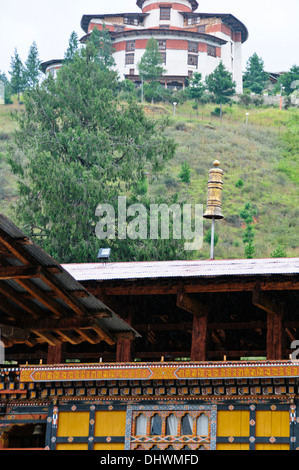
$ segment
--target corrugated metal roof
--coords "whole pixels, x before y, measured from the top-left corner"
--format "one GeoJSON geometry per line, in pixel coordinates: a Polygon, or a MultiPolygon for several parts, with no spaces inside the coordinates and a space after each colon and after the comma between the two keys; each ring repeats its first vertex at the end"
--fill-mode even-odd
{"type": "Polygon", "coordinates": [[[56,317],[58,329],[60,318],[84,318],[89,317],[94,318],[94,323],[91,322],[91,330],[95,324],[95,329],[99,328],[106,332],[132,333],[136,336],[140,335],[120,317],[97,298],[89,292],[66,270],[60,264],[34,243],[8,218],[0,213],[0,266],[2,270],[2,277],[0,281],[0,288],[2,303],[0,303],[0,325],[11,325],[15,316],[15,327],[19,328],[18,317],[28,321],[31,314],[37,321],[56,317]],[[27,271],[21,278],[16,273],[7,275],[7,271],[12,272],[12,266],[15,270],[26,267],[27,271]],[[102,313],[106,318],[100,318],[102,313]]]}
{"type": "Polygon", "coordinates": [[[275,259],[270,259],[213,260],[195,261],[137,262],[117,263],[67,264],[62,266],[78,281],[91,281],[124,280],[143,279],[193,277],[211,277],[234,276],[285,275],[299,274],[299,258],[281,258],[275,259]]]}

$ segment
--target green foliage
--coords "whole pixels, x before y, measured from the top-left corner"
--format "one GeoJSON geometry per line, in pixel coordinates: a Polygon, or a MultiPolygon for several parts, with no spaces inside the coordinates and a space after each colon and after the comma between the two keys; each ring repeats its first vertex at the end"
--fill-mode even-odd
{"type": "MultiPolygon", "coordinates": [[[[208,243],[210,246],[211,244],[211,229],[209,229],[206,233],[204,237],[204,241],[208,243]]],[[[214,236],[214,244],[215,248],[218,243],[219,239],[219,236],[215,231],[214,236]]]]}
{"type": "Polygon", "coordinates": [[[25,69],[23,64],[17,51],[15,48],[14,55],[11,59],[11,69],[9,72],[11,76],[10,85],[13,93],[17,94],[18,96],[18,101],[20,101],[20,95],[22,91],[26,88],[26,82],[25,69]]]}
{"type": "Polygon", "coordinates": [[[257,215],[257,211],[250,203],[246,203],[244,207],[240,212],[240,217],[245,221],[246,227],[243,238],[243,242],[245,246],[244,249],[245,256],[250,259],[253,258],[255,252],[254,241],[254,230],[252,225],[254,221],[254,217],[257,215]]]}
{"type": "Polygon", "coordinates": [[[156,39],[152,38],[148,40],[145,52],[137,66],[138,68],[139,74],[142,80],[151,82],[153,81],[157,81],[165,71],[163,67],[163,62],[161,54],[159,50],[158,43],[156,39]]]}
{"type": "MultiPolygon", "coordinates": [[[[11,146],[9,153],[9,162],[19,181],[18,224],[26,226],[30,236],[38,237],[41,228],[43,237],[37,239],[45,250],[61,262],[86,262],[95,260],[100,241],[95,237],[95,225],[98,220],[95,215],[96,206],[101,203],[117,204],[117,196],[126,194],[130,201],[137,197],[132,188],[136,187],[136,181],[143,181],[146,171],[159,172],[168,159],[173,157],[175,145],[154,122],[149,120],[136,102],[119,103],[117,97],[119,86],[115,73],[107,65],[111,63],[104,52],[100,53],[92,39],[85,48],[74,55],[73,60],[62,67],[55,80],[50,76],[40,85],[26,93],[24,97],[25,110],[15,115],[19,126],[14,136],[15,147],[11,146]]],[[[125,256],[144,256],[146,249],[137,243],[114,240],[110,242],[116,259],[129,259],[125,256]]],[[[151,243],[148,252],[158,257],[157,245],[151,243]]],[[[165,257],[168,249],[171,256],[172,248],[166,244],[160,255],[165,257]]],[[[146,194],[144,183],[138,189],[138,197],[146,194]]],[[[93,33],[96,40],[99,34],[93,33]]]]}
{"type": "Polygon", "coordinates": [[[226,69],[221,61],[219,65],[214,72],[207,76],[205,81],[209,92],[213,94],[216,103],[220,105],[221,111],[220,115],[222,116],[222,104],[229,102],[231,96],[235,95],[236,88],[236,84],[232,78],[232,74],[226,69]]]}
{"type": "Polygon", "coordinates": [[[262,58],[258,57],[258,56],[255,52],[248,60],[246,66],[246,70],[243,76],[243,83],[244,87],[248,89],[252,92],[258,94],[262,93],[264,89],[269,76],[264,69],[264,63],[262,58]]]}
{"type": "Polygon", "coordinates": [[[289,121],[287,127],[287,131],[283,134],[282,139],[285,149],[283,153],[283,157],[280,161],[278,165],[279,170],[284,173],[295,183],[299,184],[299,115],[294,115],[289,121]]]}
{"type": "Polygon", "coordinates": [[[199,72],[195,72],[192,77],[192,78],[189,79],[189,84],[188,91],[190,98],[195,100],[197,102],[201,100],[205,91],[205,86],[202,81],[202,76],[199,72]]]}
{"type": "Polygon", "coordinates": [[[25,87],[23,88],[31,88],[37,85],[39,81],[40,73],[40,66],[41,62],[39,58],[39,55],[37,46],[35,42],[34,41],[29,50],[29,52],[27,60],[25,64],[24,78],[25,82],[25,87]]]}
{"type": "Polygon", "coordinates": [[[191,180],[191,169],[189,164],[185,161],[182,165],[181,168],[179,175],[179,177],[183,183],[189,184],[191,180]]]}
{"type": "Polygon", "coordinates": [[[283,258],[287,257],[287,253],[285,249],[280,245],[278,245],[276,249],[271,253],[271,257],[276,258],[283,258]]]}
{"type": "Polygon", "coordinates": [[[105,69],[115,66],[115,62],[113,56],[114,48],[112,40],[110,34],[104,23],[102,31],[95,26],[87,42],[86,47],[84,50],[87,61],[93,61],[97,62],[99,66],[105,69]]]}
{"type": "Polygon", "coordinates": [[[291,67],[290,71],[286,73],[281,75],[278,80],[277,86],[277,90],[280,90],[281,84],[284,88],[284,94],[289,95],[299,88],[299,66],[295,65],[291,67]]]}
{"type": "Polygon", "coordinates": [[[74,30],[70,35],[68,47],[65,54],[64,59],[64,60],[66,63],[71,61],[73,60],[75,55],[79,48],[79,42],[77,34],[74,30]]]}
{"type": "Polygon", "coordinates": [[[242,189],[244,185],[244,181],[241,179],[240,179],[235,183],[235,187],[241,189],[242,189]]]}

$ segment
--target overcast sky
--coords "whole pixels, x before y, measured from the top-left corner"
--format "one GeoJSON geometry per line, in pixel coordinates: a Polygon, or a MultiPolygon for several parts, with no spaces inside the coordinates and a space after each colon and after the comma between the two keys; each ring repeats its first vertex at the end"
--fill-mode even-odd
{"type": "MultiPolygon", "coordinates": [[[[10,63],[15,47],[24,63],[27,58],[29,49],[34,40],[37,44],[41,61],[63,58],[71,32],[76,31],[80,39],[84,34],[79,24],[83,14],[90,14],[132,12],[140,12],[135,0],[71,0],[0,0],[2,4],[0,8],[0,71],[7,73],[10,68],[10,63]]],[[[288,71],[292,65],[299,65],[299,0],[198,0],[199,5],[198,12],[211,13],[230,13],[235,16],[246,25],[249,31],[249,38],[243,47],[243,70],[249,57],[255,52],[264,60],[266,70],[271,72],[288,71]]]]}

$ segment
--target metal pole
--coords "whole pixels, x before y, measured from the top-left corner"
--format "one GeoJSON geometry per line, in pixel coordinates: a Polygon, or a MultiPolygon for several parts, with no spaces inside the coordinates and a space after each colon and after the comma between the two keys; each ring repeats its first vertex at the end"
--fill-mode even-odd
{"type": "Polygon", "coordinates": [[[214,260],[214,246],[215,230],[215,218],[212,218],[211,235],[211,252],[210,256],[211,260],[214,260]]]}

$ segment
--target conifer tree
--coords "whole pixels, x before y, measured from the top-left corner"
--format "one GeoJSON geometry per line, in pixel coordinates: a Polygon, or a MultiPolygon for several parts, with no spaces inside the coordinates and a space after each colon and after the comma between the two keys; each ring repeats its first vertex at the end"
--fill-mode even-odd
{"type": "Polygon", "coordinates": [[[77,34],[74,30],[70,35],[68,47],[64,57],[65,62],[69,62],[73,60],[74,58],[75,53],[78,51],[79,47],[78,35],[77,34]]]}
{"type": "Polygon", "coordinates": [[[222,105],[229,102],[230,97],[234,95],[236,90],[236,84],[233,80],[232,75],[225,67],[221,61],[217,68],[214,71],[214,72],[207,76],[205,81],[208,89],[210,93],[212,93],[217,104],[220,104],[220,117],[222,117],[222,105]]]}
{"type": "Polygon", "coordinates": [[[269,76],[264,69],[264,63],[262,58],[258,57],[257,53],[254,53],[249,59],[246,65],[246,71],[243,76],[243,84],[244,88],[248,89],[252,92],[257,94],[261,94],[264,89],[269,76]]]}
{"type": "Polygon", "coordinates": [[[160,52],[158,46],[158,41],[154,38],[150,38],[147,43],[146,50],[139,63],[138,64],[138,68],[139,74],[142,80],[150,82],[157,81],[165,71],[163,67],[163,60],[160,52]]]}
{"type": "Polygon", "coordinates": [[[18,102],[20,102],[20,95],[23,90],[24,92],[26,82],[25,75],[25,69],[23,64],[17,51],[15,48],[14,55],[11,59],[11,71],[10,69],[9,73],[11,76],[10,84],[13,93],[17,94],[18,98],[18,102]]]}
{"type": "Polygon", "coordinates": [[[95,228],[98,221],[96,210],[98,204],[111,204],[117,213],[118,196],[126,194],[129,202],[144,200],[147,207],[150,202],[145,189],[136,193],[137,181],[143,181],[147,170],[154,174],[161,169],[166,161],[174,156],[175,143],[166,136],[162,128],[147,118],[141,106],[134,101],[120,103],[117,98],[118,82],[116,73],[105,64],[111,63],[104,51],[100,51],[90,42],[75,54],[72,61],[66,64],[59,70],[56,80],[51,76],[24,95],[25,110],[17,115],[19,127],[14,136],[14,143],[17,149],[11,148],[9,154],[9,162],[19,181],[19,204],[16,210],[16,223],[26,228],[28,235],[34,238],[41,247],[60,262],[95,262],[99,246],[112,246],[113,260],[163,259],[178,258],[185,255],[177,241],[163,241],[119,239],[101,241],[96,236],[95,228]],[[23,158],[18,160],[20,153],[23,158]]]}
{"type": "Polygon", "coordinates": [[[37,85],[39,81],[40,73],[40,66],[41,62],[40,62],[38,50],[36,42],[35,43],[34,41],[29,50],[29,52],[27,60],[25,64],[24,78],[25,82],[25,87],[27,88],[31,88],[37,85]]]}

